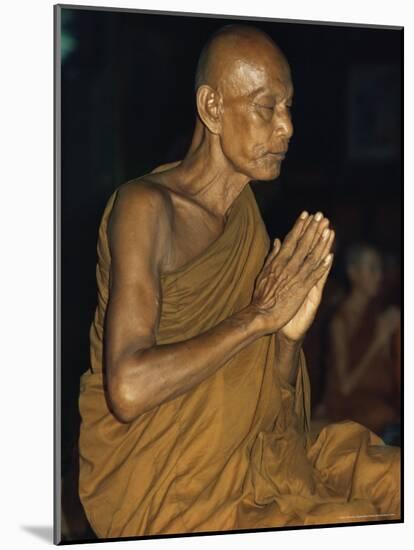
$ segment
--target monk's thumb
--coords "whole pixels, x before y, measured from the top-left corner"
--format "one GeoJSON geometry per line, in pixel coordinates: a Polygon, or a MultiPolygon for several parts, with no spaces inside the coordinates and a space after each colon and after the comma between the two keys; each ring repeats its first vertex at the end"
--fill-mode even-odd
{"type": "Polygon", "coordinates": [[[276,238],[274,241],[274,254],[277,255],[280,250],[281,246],[281,242],[279,238],[276,238]]]}
{"type": "Polygon", "coordinates": [[[280,250],[281,244],[280,240],[276,238],[273,242],[273,245],[265,261],[264,267],[265,267],[272,263],[273,259],[276,257],[279,251],[280,250]]]}

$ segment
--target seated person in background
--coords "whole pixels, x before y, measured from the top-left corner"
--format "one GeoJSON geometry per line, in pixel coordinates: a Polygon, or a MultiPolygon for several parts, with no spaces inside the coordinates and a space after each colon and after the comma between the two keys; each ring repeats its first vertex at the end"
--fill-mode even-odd
{"type": "Polygon", "coordinates": [[[387,426],[399,422],[399,388],[397,375],[399,358],[396,352],[395,342],[400,330],[400,310],[396,307],[389,307],[384,310],[380,307],[378,299],[382,278],[382,268],[380,255],[373,246],[365,244],[351,246],[346,256],[346,269],[351,288],[338,307],[331,321],[329,329],[330,367],[327,375],[324,405],[318,409],[318,416],[324,415],[331,421],[338,421],[348,419],[361,423],[380,435],[387,426]]]}

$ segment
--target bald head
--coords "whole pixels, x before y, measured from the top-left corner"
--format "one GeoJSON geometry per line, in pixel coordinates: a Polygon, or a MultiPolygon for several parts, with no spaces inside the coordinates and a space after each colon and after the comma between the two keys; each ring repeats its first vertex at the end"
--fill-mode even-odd
{"type": "Polygon", "coordinates": [[[289,66],[282,52],[267,34],[256,28],[247,25],[233,24],[221,28],[211,36],[201,52],[197,67],[195,81],[195,92],[201,85],[207,85],[217,89],[226,83],[239,85],[240,81],[246,80],[246,73],[251,72],[265,70],[271,67],[284,75],[289,74],[289,66]]]}
{"type": "Polygon", "coordinates": [[[270,37],[263,32],[247,25],[230,25],[220,29],[211,37],[201,53],[196,76],[196,92],[197,118],[195,136],[192,143],[192,149],[196,151],[203,139],[210,144],[206,150],[213,151],[220,163],[226,163],[230,170],[234,170],[252,180],[270,180],[278,177],[281,165],[293,132],[290,110],[293,97],[293,87],[289,66],[283,54],[270,37]]]}

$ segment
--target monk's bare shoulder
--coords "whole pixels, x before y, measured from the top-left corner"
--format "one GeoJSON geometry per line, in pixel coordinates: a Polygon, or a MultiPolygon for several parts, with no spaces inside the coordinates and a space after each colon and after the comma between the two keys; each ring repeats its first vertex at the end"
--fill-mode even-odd
{"type": "Polygon", "coordinates": [[[168,189],[159,183],[149,175],[147,176],[130,180],[119,186],[117,195],[116,204],[118,209],[135,210],[143,210],[148,209],[156,214],[163,214],[170,218],[172,214],[172,205],[171,195],[168,189]]]}
{"type": "Polygon", "coordinates": [[[126,241],[132,249],[135,245],[137,251],[150,251],[154,258],[158,258],[164,262],[168,259],[171,241],[171,237],[173,213],[173,206],[170,194],[166,188],[149,178],[144,177],[131,180],[119,186],[116,198],[108,223],[108,237],[111,249],[124,250],[126,241]]]}

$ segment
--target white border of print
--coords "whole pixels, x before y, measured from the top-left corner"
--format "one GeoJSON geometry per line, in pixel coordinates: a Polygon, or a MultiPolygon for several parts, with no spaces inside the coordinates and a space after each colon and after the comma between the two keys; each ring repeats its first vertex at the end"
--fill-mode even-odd
{"type": "MultiPolygon", "coordinates": [[[[0,110],[2,145],[0,234],[1,242],[1,356],[2,422],[1,501],[3,505],[1,543],[8,550],[50,545],[52,540],[53,500],[53,4],[52,0],[23,1],[6,3],[2,8],[1,53],[2,80],[0,110]]],[[[351,0],[341,2],[294,0],[285,3],[256,0],[251,3],[226,0],[209,0],[85,1],[71,0],[67,4],[264,17],[405,26],[405,58],[411,57],[413,38],[413,16],[409,14],[410,3],[405,0],[366,2],[351,0]]],[[[413,470],[405,467],[405,524],[351,527],[169,539],[106,543],[105,548],[137,546],[141,549],[199,549],[214,546],[216,550],[232,548],[246,549],[255,544],[263,548],[310,548],[342,550],[369,545],[379,550],[394,547],[396,543],[403,548],[413,528],[413,470]]],[[[405,424],[405,457],[414,456],[413,441],[408,429],[413,423],[412,399],[407,394],[414,385],[412,364],[414,339],[407,332],[405,338],[405,389],[406,397],[405,424]]],[[[413,231],[414,216],[409,216],[413,195],[412,186],[407,184],[405,191],[405,281],[414,280],[408,243],[413,231]]],[[[413,123],[411,102],[405,104],[406,152],[413,148],[408,135],[413,123]]],[[[405,98],[414,97],[412,70],[407,63],[405,79],[405,98]]],[[[405,313],[414,311],[413,290],[405,285],[405,313]]],[[[414,182],[411,159],[407,153],[405,182],[414,182]]],[[[95,544],[83,544],[84,549],[96,549],[95,544]]]]}

